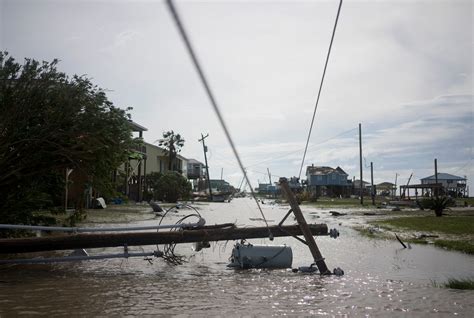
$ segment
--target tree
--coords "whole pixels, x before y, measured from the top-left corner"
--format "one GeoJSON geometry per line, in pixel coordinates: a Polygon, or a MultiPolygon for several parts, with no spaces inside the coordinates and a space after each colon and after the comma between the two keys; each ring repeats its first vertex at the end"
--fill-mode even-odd
{"type": "Polygon", "coordinates": [[[147,176],[148,184],[153,190],[153,198],[157,200],[176,203],[178,199],[186,199],[188,198],[192,188],[190,183],[187,179],[177,172],[171,171],[167,171],[162,173],[153,172],[147,176]]]}
{"type": "Polygon", "coordinates": [[[103,193],[114,191],[110,173],[127,159],[128,151],[134,142],[127,112],[114,106],[107,98],[103,90],[93,84],[86,77],[74,75],[72,78],[57,70],[58,60],[41,63],[32,59],[26,59],[23,65],[18,64],[7,52],[0,52],[0,222],[11,222],[34,223],[32,211],[46,208],[57,203],[63,193],[64,185],[64,172],[66,168],[74,169],[88,176],[88,183],[103,193]]]}
{"type": "Polygon", "coordinates": [[[173,130],[169,131],[163,133],[163,139],[158,140],[159,146],[163,147],[165,151],[169,158],[168,170],[173,171],[175,170],[174,162],[176,158],[177,153],[179,153],[184,145],[185,140],[181,136],[180,134],[175,134],[173,130]]]}

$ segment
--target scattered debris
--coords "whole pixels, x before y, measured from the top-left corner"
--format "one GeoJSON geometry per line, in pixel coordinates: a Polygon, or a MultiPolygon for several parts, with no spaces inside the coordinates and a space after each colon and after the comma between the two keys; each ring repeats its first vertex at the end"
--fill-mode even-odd
{"type": "Polygon", "coordinates": [[[395,232],[395,236],[397,239],[401,244],[404,248],[408,248],[407,247],[401,240],[395,232]]]}
{"type": "Polygon", "coordinates": [[[164,212],[160,205],[157,202],[151,201],[150,200],[149,204],[152,208],[154,212],[164,212]]]}
{"type": "Polygon", "coordinates": [[[439,238],[439,235],[433,235],[425,234],[421,234],[419,235],[415,235],[416,240],[417,239],[432,238],[439,238]]]}
{"type": "Polygon", "coordinates": [[[309,273],[313,273],[318,271],[318,268],[317,268],[315,263],[314,263],[309,266],[303,266],[296,268],[292,269],[292,271],[296,273],[296,272],[309,273]]]}
{"type": "Polygon", "coordinates": [[[329,213],[333,216],[342,216],[347,215],[347,213],[343,213],[335,211],[329,211],[329,213]]]}
{"type": "Polygon", "coordinates": [[[368,231],[370,234],[378,233],[382,232],[379,227],[370,227],[369,226],[368,231]]]}
{"type": "Polygon", "coordinates": [[[342,276],[344,275],[344,271],[339,267],[333,269],[333,274],[337,276],[342,276]]]}
{"type": "Polygon", "coordinates": [[[240,243],[236,243],[232,251],[230,260],[231,262],[228,267],[245,269],[252,268],[291,268],[293,256],[291,247],[284,245],[271,246],[263,245],[254,245],[243,241],[240,243]]]}

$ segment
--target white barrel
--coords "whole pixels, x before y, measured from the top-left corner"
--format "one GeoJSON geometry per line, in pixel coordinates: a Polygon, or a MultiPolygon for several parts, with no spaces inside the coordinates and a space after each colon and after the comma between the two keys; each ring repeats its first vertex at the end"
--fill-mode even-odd
{"type": "Polygon", "coordinates": [[[272,246],[245,244],[237,243],[232,250],[231,263],[227,266],[237,268],[291,268],[292,264],[292,248],[285,245],[280,245],[272,246]]]}

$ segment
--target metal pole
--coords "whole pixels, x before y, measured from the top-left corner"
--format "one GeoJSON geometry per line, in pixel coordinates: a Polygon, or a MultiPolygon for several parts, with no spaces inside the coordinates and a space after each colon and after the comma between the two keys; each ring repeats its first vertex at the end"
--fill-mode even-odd
{"type": "Polygon", "coordinates": [[[213,201],[213,198],[211,184],[209,173],[209,170],[207,158],[206,152],[207,154],[207,148],[205,145],[205,138],[206,138],[210,135],[208,134],[205,136],[201,133],[201,137],[203,137],[197,141],[202,142],[203,146],[204,156],[205,157],[206,173],[208,182],[209,196],[210,201],[213,201]]]}
{"type": "Polygon", "coordinates": [[[371,169],[371,191],[372,205],[375,205],[375,193],[373,177],[373,162],[370,163],[371,169]]]}
{"type": "Polygon", "coordinates": [[[360,202],[362,206],[363,204],[363,177],[362,158],[362,146],[361,127],[361,123],[359,123],[359,150],[360,168],[360,202]]]}
{"type": "Polygon", "coordinates": [[[294,195],[290,189],[286,178],[280,178],[280,185],[287,197],[289,203],[295,216],[301,230],[303,234],[307,244],[310,250],[316,265],[322,275],[330,275],[331,273],[327,267],[320,251],[316,243],[309,227],[302,213],[294,195]]]}

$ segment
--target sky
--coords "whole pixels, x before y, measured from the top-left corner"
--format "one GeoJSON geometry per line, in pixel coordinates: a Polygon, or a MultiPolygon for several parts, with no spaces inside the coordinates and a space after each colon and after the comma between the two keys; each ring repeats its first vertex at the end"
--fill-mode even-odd
{"type": "MultiPolygon", "coordinates": [[[[473,1],[347,1],[343,4],[306,158],[304,165],[341,167],[353,178],[359,179],[358,123],[362,125],[364,180],[370,181],[370,161],[374,166],[374,183],[395,182],[405,184],[413,173],[412,183],[419,183],[420,179],[434,174],[434,159],[438,158],[438,171],[467,177],[472,197],[474,193],[473,56],[473,1]]],[[[143,134],[146,141],[152,143],[160,139],[164,131],[173,130],[185,138],[181,155],[205,162],[199,137],[207,133],[208,156],[211,178],[216,180],[221,176],[237,187],[243,176],[164,1],[76,0],[0,0],[0,49],[7,51],[20,62],[27,58],[50,61],[55,58],[60,59],[59,69],[68,74],[86,75],[97,85],[107,90],[107,96],[119,108],[133,107],[131,114],[134,121],[149,129],[143,134]]],[[[274,183],[280,177],[298,176],[339,1],[178,1],[176,6],[254,187],[268,181],[267,168],[274,183]]]]}

